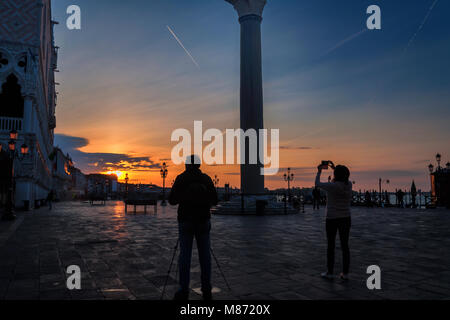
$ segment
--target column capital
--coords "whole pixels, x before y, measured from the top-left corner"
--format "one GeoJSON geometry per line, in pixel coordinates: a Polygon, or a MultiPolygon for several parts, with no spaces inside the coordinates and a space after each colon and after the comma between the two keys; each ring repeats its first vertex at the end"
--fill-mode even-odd
{"type": "Polygon", "coordinates": [[[32,91],[25,91],[22,95],[25,101],[26,100],[28,99],[34,101],[36,100],[36,93],[32,91]]]}
{"type": "Polygon", "coordinates": [[[239,16],[239,18],[241,18],[248,15],[256,15],[260,17],[262,17],[263,10],[267,2],[267,0],[224,0],[226,1],[233,5],[239,16]]]}

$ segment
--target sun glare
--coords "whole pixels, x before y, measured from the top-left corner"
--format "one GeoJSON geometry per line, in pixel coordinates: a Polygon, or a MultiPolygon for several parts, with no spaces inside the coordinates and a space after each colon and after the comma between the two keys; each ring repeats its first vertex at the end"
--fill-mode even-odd
{"type": "Polygon", "coordinates": [[[125,178],[125,176],[126,172],[118,171],[109,171],[104,174],[112,175],[110,174],[115,174],[118,178],[118,180],[121,180],[125,178]]]}

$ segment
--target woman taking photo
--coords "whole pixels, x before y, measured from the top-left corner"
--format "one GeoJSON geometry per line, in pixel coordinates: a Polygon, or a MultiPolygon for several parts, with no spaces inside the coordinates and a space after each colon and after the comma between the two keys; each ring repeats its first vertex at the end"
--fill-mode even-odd
{"type": "Polygon", "coordinates": [[[335,239],[338,231],[340,240],[343,258],[343,271],[340,275],[341,280],[348,280],[349,266],[350,262],[349,243],[349,235],[351,224],[351,218],[350,207],[352,196],[352,184],[349,180],[350,172],[347,167],[341,165],[335,166],[331,161],[325,162],[318,166],[318,172],[316,177],[315,186],[320,188],[327,192],[326,224],[326,229],[328,245],[327,250],[327,272],[321,273],[322,277],[333,280],[335,247],[335,239]],[[334,171],[334,177],[332,181],[327,183],[320,182],[320,178],[322,170],[327,170],[329,165],[334,171]]]}

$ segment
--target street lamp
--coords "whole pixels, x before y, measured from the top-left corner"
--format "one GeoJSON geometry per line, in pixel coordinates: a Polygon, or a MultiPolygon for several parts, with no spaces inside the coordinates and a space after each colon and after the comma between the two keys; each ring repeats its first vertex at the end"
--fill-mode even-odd
{"type": "Polygon", "coordinates": [[[8,144],[9,148],[10,151],[13,152],[15,151],[16,143],[16,141],[14,140],[10,140],[8,144]]]}
{"type": "MultiPolygon", "coordinates": [[[[16,144],[18,137],[18,133],[15,129],[10,132],[10,141],[8,142],[10,167],[11,169],[8,190],[7,195],[7,199],[5,211],[2,217],[2,220],[14,220],[16,217],[14,213],[14,187],[15,183],[14,178],[14,161],[19,155],[16,149],[16,144]]],[[[22,144],[20,151],[22,156],[26,156],[29,151],[28,145],[22,144]]],[[[0,147],[1,152],[2,147],[0,147]]]]}
{"type": "Polygon", "coordinates": [[[434,168],[433,164],[429,164],[428,167],[430,174],[430,187],[431,185],[430,194],[430,199],[432,202],[433,194],[433,175],[432,177],[434,169],[434,168]]]}
{"type": "Polygon", "coordinates": [[[129,180],[128,173],[126,173],[125,178],[125,198],[128,199],[128,182],[129,180]]]}
{"type": "Polygon", "coordinates": [[[21,147],[21,154],[23,155],[27,155],[29,150],[28,146],[25,144],[24,143],[21,147]]]}
{"type": "Polygon", "coordinates": [[[219,181],[219,179],[217,175],[216,174],[213,180],[214,185],[216,189],[217,189],[219,181]]]}
{"type": "Polygon", "coordinates": [[[10,139],[14,141],[16,141],[18,138],[18,132],[16,130],[12,130],[11,132],[10,130],[10,139]]]}
{"type": "Polygon", "coordinates": [[[390,182],[390,180],[388,179],[384,181],[383,182],[382,178],[379,178],[379,203],[381,207],[382,203],[382,183],[385,182],[387,184],[391,183],[390,182]]]}
{"type": "Polygon", "coordinates": [[[295,174],[291,173],[291,168],[288,168],[287,171],[287,175],[285,172],[284,176],[284,180],[288,182],[288,196],[289,202],[291,198],[290,193],[290,182],[294,180],[294,175],[295,174]]]}
{"type": "Polygon", "coordinates": [[[165,162],[164,161],[160,170],[160,174],[163,180],[163,199],[161,203],[162,206],[164,206],[166,205],[165,194],[165,180],[168,174],[167,166],[165,162]]]}

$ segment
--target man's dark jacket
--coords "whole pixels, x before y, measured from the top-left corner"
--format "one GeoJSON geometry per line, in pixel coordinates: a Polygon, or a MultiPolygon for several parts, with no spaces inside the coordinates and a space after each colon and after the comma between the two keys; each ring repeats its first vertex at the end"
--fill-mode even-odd
{"type": "Polygon", "coordinates": [[[210,208],[218,203],[218,199],[216,190],[211,178],[207,175],[201,172],[201,170],[197,168],[189,168],[177,177],[172,187],[169,197],[169,203],[172,205],[179,205],[178,210],[178,221],[182,222],[187,221],[202,222],[210,219],[210,208]],[[204,185],[206,188],[205,198],[202,204],[198,204],[194,205],[185,199],[187,191],[191,184],[195,184],[195,183],[204,185]]]}

